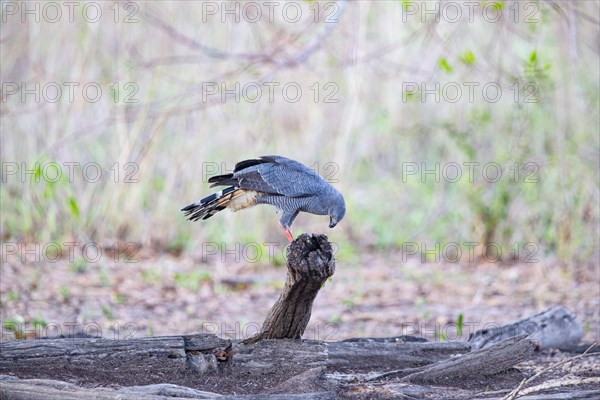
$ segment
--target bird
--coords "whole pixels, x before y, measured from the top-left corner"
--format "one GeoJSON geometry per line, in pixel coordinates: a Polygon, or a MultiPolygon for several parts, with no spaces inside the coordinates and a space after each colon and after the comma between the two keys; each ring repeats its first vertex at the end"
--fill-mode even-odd
{"type": "Polygon", "coordinates": [[[346,215],[346,207],[343,195],[315,171],[298,161],[278,155],[265,155],[257,158],[240,161],[236,164],[232,173],[209,177],[210,187],[223,186],[227,187],[181,209],[190,221],[206,220],[226,208],[237,211],[261,204],[273,205],[280,215],[279,223],[290,243],[294,239],[291,228],[294,221],[300,212],[329,216],[329,227],[334,228],[346,215]]]}

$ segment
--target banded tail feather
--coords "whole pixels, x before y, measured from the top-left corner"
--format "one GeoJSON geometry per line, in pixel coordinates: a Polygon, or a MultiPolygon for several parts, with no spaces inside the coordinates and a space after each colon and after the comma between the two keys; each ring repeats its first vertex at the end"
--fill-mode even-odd
{"type": "MultiPolygon", "coordinates": [[[[189,216],[188,220],[192,221],[196,221],[200,219],[205,220],[211,217],[220,211],[225,209],[234,196],[241,194],[242,193],[236,193],[236,187],[232,186],[210,195],[204,198],[181,209],[185,214],[185,216],[189,216]]],[[[243,189],[238,189],[237,192],[243,192],[243,189]]]]}
{"type": "Polygon", "coordinates": [[[204,198],[181,209],[185,214],[185,216],[189,216],[188,220],[194,221],[198,221],[199,219],[206,220],[225,208],[229,208],[235,211],[255,205],[257,192],[251,190],[241,189],[234,186],[231,186],[204,198]]]}

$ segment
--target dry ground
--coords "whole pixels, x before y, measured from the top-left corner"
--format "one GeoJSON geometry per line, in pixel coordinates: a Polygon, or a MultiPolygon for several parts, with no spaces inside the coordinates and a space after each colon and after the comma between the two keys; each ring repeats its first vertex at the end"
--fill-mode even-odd
{"type": "MultiPolygon", "coordinates": [[[[75,323],[77,329],[111,338],[201,332],[213,332],[222,337],[243,339],[256,332],[268,310],[276,299],[285,279],[285,266],[274,266],[266,262],[253,263],[245,261],[222,263],[218,255],[202,262],[201,256],[178,257],[142,249],[137,256],[138,263],[115,263],[112,256],[103,257],[99,262],[83,265],[62,260],[55,263],[25,263],[9,258],[2,267],[0,288],[2,301],[1,312],[4,339],[14,337],[11,327],[12,321],[27,334],[48,335],[67,333],[75,323]]],[[[424,263],[416,257],[403,262],[401,254],[372,253],[361,256],[353,262],[338,262],[335,275],[320,292],[313,307],[313,314],[304,339],[336,340],[359,336],[423,335],[430,340],[466,340],[469,333],[486,326],[511,322],[558,303],[577,313],[584,324],[584,342],[600,340],[600,288],[597,268],[579,268],[577,272],[561,268],[550,261],[509,265],[491,263],[468,266],[448,263],[424,263]],[[456,323],[460,313],[464,317],[462,338],[456,336],[456,323]]]]}

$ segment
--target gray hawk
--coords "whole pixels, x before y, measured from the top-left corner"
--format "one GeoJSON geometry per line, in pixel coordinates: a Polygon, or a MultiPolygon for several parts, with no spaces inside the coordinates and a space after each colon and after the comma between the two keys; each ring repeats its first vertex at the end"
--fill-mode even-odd
{"type": "Polygon", "coordinates": [[[274,155],[269,155],[238,162],[235,166],[233,173],[215,176],[211,177],[208,182],[213,184],[209,187],[222,186],[229,186],[224,189],[187,206],[181,209],[190,221],[205,220],[226,208],[236,211],[251,207],[258,204],[268,204],[274,206],[281,215],[279,222],[290,243],[293,239],[291,228],[293,221],[301,211],[318,215],[328,215],[330,219],[329,227],[332,228],[344,218],[346,210],[345,202],[341,193],[313,170],[299,162],[285,157],[274,155]]]}

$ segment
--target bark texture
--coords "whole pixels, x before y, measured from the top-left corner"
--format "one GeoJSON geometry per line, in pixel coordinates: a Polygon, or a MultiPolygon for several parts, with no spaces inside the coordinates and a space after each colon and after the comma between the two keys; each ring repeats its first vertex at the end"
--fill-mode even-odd
{"type": "Polygon", "coordinates": [[[295,339],[300,339],[310,319],[313,303],[319,291],[328,278],[335,273],[335,263],[332,247],[325,234],[302,234],[290,244],[287,250],[287,276],[285,285],[280,296],[267,315],[259,333],[244,342],[248,344],[264,339],[280,339],[284,338],[295,339]]]}

